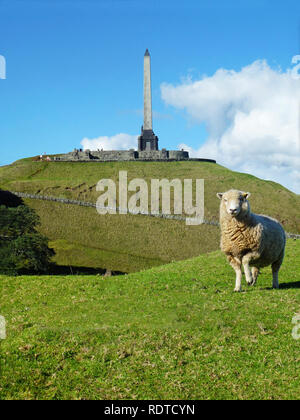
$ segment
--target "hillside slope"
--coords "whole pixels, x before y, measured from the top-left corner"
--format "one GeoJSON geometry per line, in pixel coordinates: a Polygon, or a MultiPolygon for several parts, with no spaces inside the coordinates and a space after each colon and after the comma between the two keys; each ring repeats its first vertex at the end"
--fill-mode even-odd
{"type": "Polygon", "coordinates": [[[255,212],[268,214],[279,219],[288,231],[300,233],[300,196],[293,193],[282,186],[270,181],[265,181],[251,175],[235,172],[216,164],[204,162],[112,162],[95,163],[85,162],[41,162],[30,159],[25,159],[8,166],[0,167],[0,188],[15,191],[28,192],[95,202],[100,194],[96,190],[96,184],[100,179],[107,178],[117,181],[119,171],[128,171],[128,182],[134,178],[141,178],[147,181],[150,190],[150,180],[154,178],[161,179],[205,179],[205,216],[206,220],[218,219],[219,202],[216,198],[216,192],[234,188],[252,192],[251,203],[255,212]],[[284,202],[285,207],[283,213],[282,206],[284,202]]]}
{"type": "Polygon", "coordinates": [[[63,266],[73,266],[72,271],[76,272],[78,267],[90,267],[128,272],[134,272],[158,265],[164,264],[174,260],[180,260],[192,257],[218,248],[219,238],[219,229],[214,226],[188,226],[182,221],[157,219],[151,217],[127,215],[99,215],[94,208],[88,208],[52,202],[36,200],[25,200],[26,204],[35,209],[41,218],[41,224],[40,231],[50,239],[50,246],[54,248],[57,254],[55,258],[56,263],[63,266]]]}
{"type": "Polygon", "coordinates": [[[0,277],[0,312],[7,320],[7,340],[0,340],[0,399],[271,399],[299,399],[299,342],[292,337],[293,317],[299,312],[300,298],[299,291],[300,241],[288,240],[286,257],[280,272],[281,290],[271,290],[271,272],[269,268],[263,270],[256,286],[249,288],[243,283],[244,293],[234,293],[234,272],[219,251],[141,272],[119,277],[83,276],[0,277]]]}
{"type": "MultiPolygon", "coordinates": [[[[126,272],[132,272],[173,261],[192,257],[219,248],[219,229],[213,226],[186,226],[184,222],[158,219],[127,215],[113,215],[99,216],[95,210],[36,200],[25,200],[28,204],[36,209],[42,220],[41,231],[48,236],[57,253],[56,262],[61,265],[70,266],[95,267],[126,272]]],[[[219,165],[205,162],[108,162],[104,163],[66,162],[41,162],[30,159],[23,159],[0,169],[0,188],[16,191],[95,202],[100,194],[96,189],[97,182],[104,177],[118,181],[119,170],[128,171],[128,181],[134,178],[144,178],[150,187],[151,178],[164,179],[205,179],[205,220],[218,220],[219,201],[216,197],[216,192],[233,188],[237,188],[252,192],[251,205],[253,211],[270,215],[280,220],[288,232],[300,233],[300,196],[293,193],[276,183],[262,180],[250,175],[231,171],[219,165]]]]}

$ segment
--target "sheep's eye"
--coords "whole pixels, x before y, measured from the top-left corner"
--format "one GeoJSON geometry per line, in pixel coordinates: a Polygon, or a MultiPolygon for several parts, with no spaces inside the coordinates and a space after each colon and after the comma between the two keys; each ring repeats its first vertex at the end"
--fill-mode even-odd
{"type": "Polygon", "coordinates": [[[224,198],[224,202],[227,202],[228,200],[224,198]]]}

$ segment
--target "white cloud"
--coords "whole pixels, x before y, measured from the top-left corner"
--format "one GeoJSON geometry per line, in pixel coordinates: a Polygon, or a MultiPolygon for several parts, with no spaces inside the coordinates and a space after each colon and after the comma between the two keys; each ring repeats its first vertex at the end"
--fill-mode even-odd
{"type": "Polygon", "coordinates": [[[87,149],[92,150],[102,149],[105,150],[120,150],[137,149],[137,141],[138,135],[132,135],[121,133],[110,137],[108,136],[104,136],[92,139],[85,138],[80,142],[83,147],[85,151],[87,149]]]}
{"type": "Polygon", "coordinates": [[[284,72],[269,67],[266,61],[260,59],[238,71],[220,69],[211,77],[204,76],[201,80],[195,81],[187,80],[176,86],[168,84],[162,84],[161,89],[162,99],[168,104],[183,110],[197,123],[205,123],[209,137],[204,144],[195,149],[184,144],[178,145],[190,151],[191,156],[213,158],[223,165],[235,170],[251,173],[262,178],[273,180],[282,184],[293,191],[300,193],[300,160],[299,115],[300,86],[299,79],[293,77],[291,69],[284,72]]]}

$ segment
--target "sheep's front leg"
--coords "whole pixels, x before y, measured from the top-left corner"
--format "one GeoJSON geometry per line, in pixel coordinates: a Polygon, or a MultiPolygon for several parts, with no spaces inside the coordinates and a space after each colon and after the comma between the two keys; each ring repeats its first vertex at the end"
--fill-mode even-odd
{"type": "Polygon", "coordinates": [[[242,278],[241,261],[237,258],[230,256],[227,257],[230,264],[233,268],[235,270],[236,276],[236,280],[235,287],[234,291],[239,292],[243,289],[242,288],[241,284],[242,278]]]}
{"type": "Polygon", "coordinates": [[[254,283],[251,271],[249,264],[250,263],[243,263],[244,271],[246,279],[247,284],[249,285],[253,285],[254,283]]]}
{"type": "Polygon", "coordinates": [[[256,282],[259,274],[259,269],[256,267],[252,267],[251,271],[253,280],[253,286],[256,282]]]}
{"type": "Polygon", "coordinates": [[[247,284],[250,285],[254,285],[256,281],[256,279],[252,274],[250,266],[250,262],[258,258],[259,258],[259,254],[255,252],[252,252],[247,254],[243,257],[242,262],[243,266],[247,284]]]}

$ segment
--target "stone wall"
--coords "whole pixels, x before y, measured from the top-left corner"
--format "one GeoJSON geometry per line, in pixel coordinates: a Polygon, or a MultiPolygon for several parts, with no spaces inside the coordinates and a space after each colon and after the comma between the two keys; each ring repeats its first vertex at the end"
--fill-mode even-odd
{"type": "Polygon", "coordinates": [[[164,150],[156,150],[146,151],[146,150],[138,152],[138,159],[147,160],[164,160],[168,159],[168,153],[167,151],[163,149],[164,150]]]}
{"type": "Polygon", "coordinates": [[[171,150],[167,153],[169,153],[169,159],[174,160],[180,160],[189,159],[189,153],[186,151],[171,150]]]}
{"type": "MultiPolygon", "coordinates": [[[[185,160],[189,160],[189,154],[187,151],[171,150],[170,151],[165,149],[159,150],[153,150],[135,151],[134,149],[126,150],[107,151],[101,150],[94,151],[86,150],[84,151],[75,149],[74,151],[54,158],[55,161],[93,161],[97,162],[110,161],[134,161],[138,160],[145,161],[164,161],[168,160],[173,161],[185,160]]],[[[195,159],[200,160],[210,161],[215,163],[215,161],[207,159],[195,159]]]]}
{"type": "Polygon", "coordinates": [[[138,154],[139,153],[132,149],[131,150],[105,151],[103,150],[90,152],[93,158],[95,159],[95,158],[101,161],[125,161],[134,160],[137,158],[138,154]]]}

